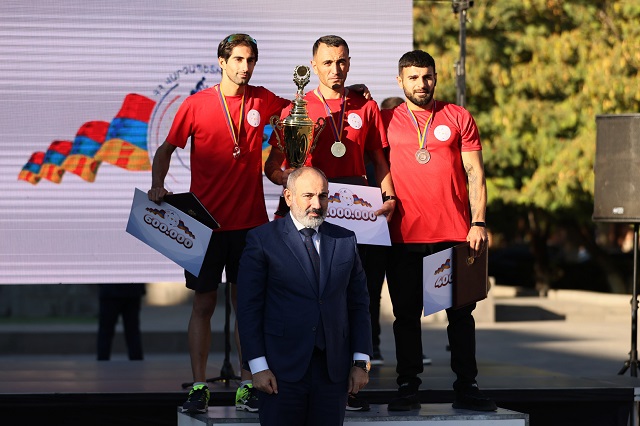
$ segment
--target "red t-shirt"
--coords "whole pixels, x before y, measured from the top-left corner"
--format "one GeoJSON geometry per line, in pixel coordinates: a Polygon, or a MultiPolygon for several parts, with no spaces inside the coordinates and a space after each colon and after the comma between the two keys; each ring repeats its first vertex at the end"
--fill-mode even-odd
{"type": "MultiPolygon", "coordinates": [[[[482,150],[476,123],[470,113],[458,105],[436,101],[436,112],[428,130],[426,147],[431,155],[430,162],[421,165],[416,158],[416,152],[419,148],[418,134],[405,103],[391,110],[382,110],[382,116],[390,148],[390,169],[398,201],[390,226],[391,240],[396,243],[433,243],[445,241],[465,241],[469,230],[470,222],[470,211],[467,184],[467,177],[463,167],[461,152],[482,150]]],[[[431,111],[413,111],[423,132],[431,111]]]]}
{"type": "MultiPolygon", "coordinates": [[[[277,96],[263,87],[247,86],[245,90],[245,105],[239,141],[240,155],[236,160],[233,156],[234,143],[218,91],[218,85],[199,92],[187,98],[179,108],[166,141],[183,149],[191,136],[191,190],[221,225],[220,231],[238,230],[258,226],[268,221],[264,199],[262,180],[262,143],[264,128],[273,114],[279,116],[281,110],[291,102],[277,96]]],[[[236,134],[240,115],[242,96],[227,96],[226,100],[233,120],[236,134]]]]}
{"type": "MultiPolygon", "coordinates": [[[[315,122],[322,116],[325,120],[326,124],[319,137],[313,153],[308,156],[305,165],[318,168],[324,172],[328,179],[344,177],[361,176],[366,176],[364,160],[364,150],[373,151],[388,146],[384,133],[379,109],[375,101],[364,98],[361,94],[351,91],[347,91],[344,119],[344,126],[340,140],[346,147],[345,155],[341,157],[335,157],[331,152],[331,147],[336,140],[330,123],[331,119],[325,108],[324,103],[316,96],[315,91],[309,91],[304,97],[309,118],[315,122]]],[[[329,106],[339,134],[340,130],[341,99],[326,99],[329,106]]],[[[277,150],[277,140],[273,134],[269,142],[277,150]]],[[[288,117],[291,106],[282,111],[282,118],[288,117]]]]}

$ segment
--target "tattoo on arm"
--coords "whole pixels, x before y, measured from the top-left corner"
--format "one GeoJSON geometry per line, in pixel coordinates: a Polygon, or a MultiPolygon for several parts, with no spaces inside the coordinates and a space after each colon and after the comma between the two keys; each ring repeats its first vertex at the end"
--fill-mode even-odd
{"type": "Polygon", "coordinates": [[[469,200],[471,212],[471,218],[475,217],[477,205],[479,198],[478,177],[474,170],[473,166],[470,164],[465,164],[464,167],[467,175],[468,181],[469,200]]]}

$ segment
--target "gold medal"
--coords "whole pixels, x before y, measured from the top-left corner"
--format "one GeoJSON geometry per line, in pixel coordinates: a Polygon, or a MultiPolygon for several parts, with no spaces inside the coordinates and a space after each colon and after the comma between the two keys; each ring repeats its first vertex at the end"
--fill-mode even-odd
{"type": "Polygon", "coordinates": [[[339,158],[345,155],[346,151],[346,146],[340,141],[336,141],[330,148],[331,152],[335,157],[339,158]]]}
{"type": "Polygon", "coordinates": [[[431,157],[430,152],[426,149],[422,148],[418,150],[417,150],[415,154],[415,155],[417,162],[421,164],[425,164],[429,162],[431,157]]]}

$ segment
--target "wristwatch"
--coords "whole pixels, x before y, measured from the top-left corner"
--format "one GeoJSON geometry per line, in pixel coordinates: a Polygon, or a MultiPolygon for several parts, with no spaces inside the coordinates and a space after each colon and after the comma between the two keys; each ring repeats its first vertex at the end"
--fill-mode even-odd
{"type": "Polygon", "coordinates": [[[385,202],[391,200],[397,200],[396,196],[392,195],[386,195],[382,197],[384,203],[385,202]]]}
{"type": "Polygon", "coordinates": [[[472,228],[474,226],[480,227],[484,227],[482,228],[486,227],[486,223],[484,222],[472,222],[471,224],[472,228]]]}
{"type": "Polygon", "coordinates": [[[368,374],[371,368],[371,364],[370,361],[358,360],[354,360],[353,362],[353,366],[361,368],[368,374]]]}

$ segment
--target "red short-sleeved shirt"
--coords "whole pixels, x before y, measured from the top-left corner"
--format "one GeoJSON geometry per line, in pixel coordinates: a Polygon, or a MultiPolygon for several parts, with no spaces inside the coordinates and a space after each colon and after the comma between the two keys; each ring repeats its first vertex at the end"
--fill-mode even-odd
{"type": "MultiPolygon", "coordinates": [[[[335,157],[331,152],[331,147],[336,139],[331,128],[330,119],[323,103],[314,92],[310,91],[303,97],[307,103],[307,111],[311,120],[316,122],[319,117],[324,117],[326,124],[319,137],[314,151],[307,159],[305,165],[318,168],[324,172],[328,179],[343,177],[360,176],[366,176],[364,161],[364,150],[372,151],[388,146],[384,133],[379,109],[375,101],[366,99],[360,94],[351,91],[347,92],[346,100],[347,104],[344,116],[344,125],[341,142],[345,144],[346,152],[343,157],[335,157]]],[[[340,123],[341,99],[326,99],[339,132],[340,123]]],[[[278,142],[273,134],[269,143],[275,147],[278,142]]],[[[288,116],[291,106],[282,111],[282,118],[288,116]]]]}
{"type": "MultiPolygon", "coordinates": [[[[382,116],[390,148],[390,167],[398,202],[390,224],[391,240],[396,243],[433,243],[445,241],[465,241],[469,230],[470,213],[466,174],[462,165],[461,152],[482,150],[476,123],[470,113],[460,106],[438,101],[434,117],[428,131],[426,146],[432,157],[427,164],[419,164],[415,155],[419,147],[418,135],[405,103],[391,110],[382,110],[382,116]]],[[[422,132],[430,115],[430,111],[414,111],[422,132]]]]}
{"type": "MultiPolygon", "coordinates": [[[[238,159],[233,158],[234,144],[218,92],[218,85],[188,97],[179,108],[167,138],[167,142],[180,148],[185,148],[189,136],[191,140],[191,190],[221,225],[220,232],[255,227],[268,221],[264,200],[262,180],[262,144],[264,128],[272,115],[280,115],[281,109],[290,104],[290,101],[277,96],[263,87],[247,86],[245,90],[245,110],[239,140],[240,155],[238,159]]],[[[238,125],[242,96],[227,96],[226,100],[235,126],[238,125]]]]}

